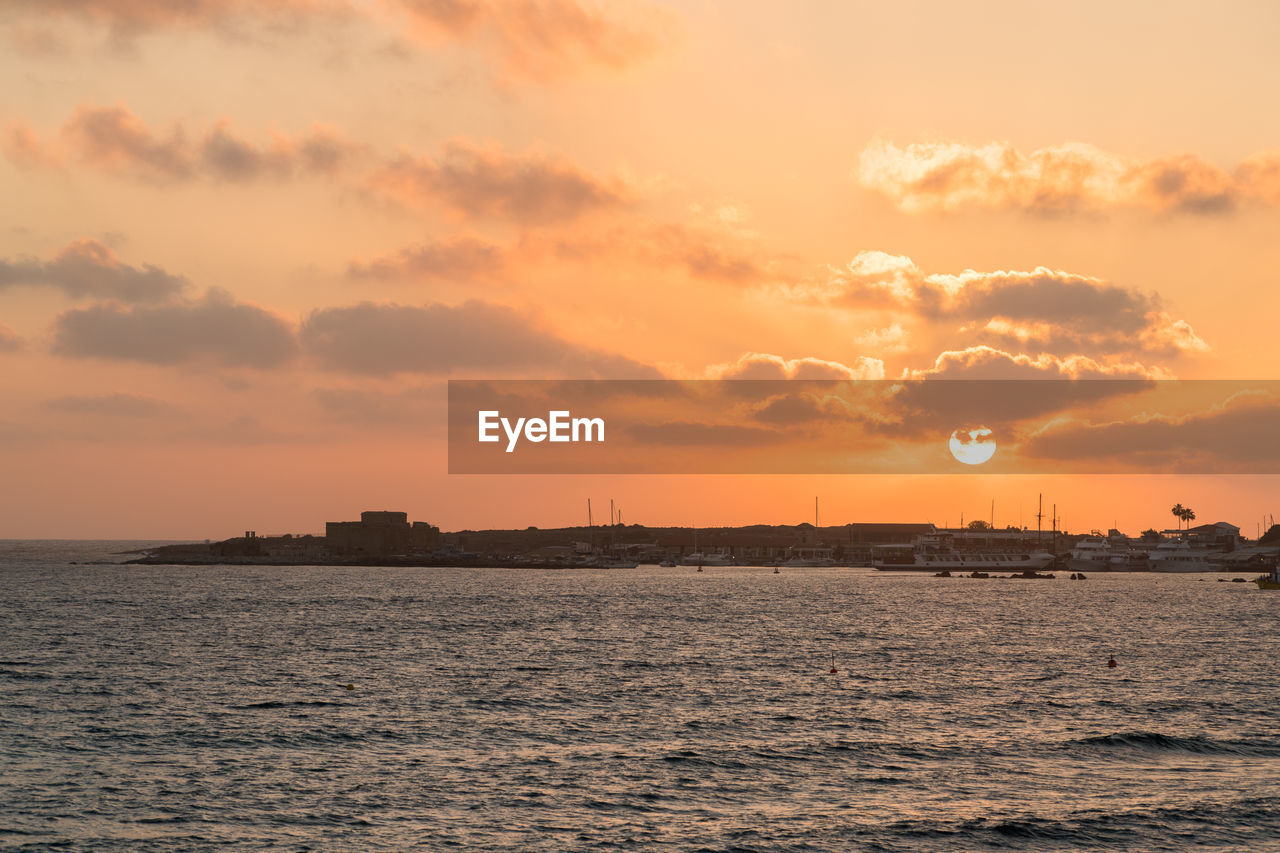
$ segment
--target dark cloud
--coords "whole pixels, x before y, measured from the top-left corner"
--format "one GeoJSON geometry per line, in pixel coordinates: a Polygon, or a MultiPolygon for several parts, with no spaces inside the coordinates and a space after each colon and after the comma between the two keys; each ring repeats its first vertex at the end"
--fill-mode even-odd
{"type": "Polygon", "coordinates": [[[828,417],[831,411],[818,400],[810,396],[802,395],[787,395],[772,398],[753,412],[754,418],[762,423],[778,425],[810,424],[828,417]]]}
{"type": "Polygon", "coordinates": [[[563,161],[538,155],[510,156],[495,148],[480,148],[461,142],[450,143],[443,158],[404,156],[378,169],[367,181],[370,192],[415,207],[443,205],[469,216],[504,218],[530,225],[571,220],[591,211],[624,205],[631,195],[620,182],[595,179],[563,161]]]}
{"type": "Polygon", "coordinates": [[[1133,353],[1172,355],[1209,349],[1186,321],[1176,320],[1163,310],[1159,296],[1091,277],[1040,267],[1028,272],[1008,271],[982,272],[967,270],[958,274],[925,274],[909,258],[877,252],[862,252],[824,285],[814,288],[795,287],[789,293],[832,304],[867,309],[885,309],[907,312],[935,324],[960,320],[960,331],[980,341],[1006,345],[1033,345],[1044,351],[1059,353],[1133,353]]]}
{"type": "Polygon", "coordinates": [[[194,154],[180,125],[172,128],[167,136],[157,136],[133,113],[121,106],[103,108],[81,105],[63,128],[62,134],[74,155],[83,162],[100,168],[131,173],[151,180],[180,180],[193,176],[196,170],[194,154]]]}
{"type": "Polygon", "coordinates": [[[205,362],[227,366],[270,367],[284,363],[294,355],[296,344],[292,327],[279,316],[256,306],[235,302],[227,293],[210,289],[202,300],[144,308],[125,308],[112,305],[99,305],[65,312],[55,319],[53,352],[67,357],[127,360],[162,365],[205,362]]]}
{"type": "Polygon", "coordinates": [[[504,253],[499,247],[471,237],[461,237],[450,241],[430,242],[406,248],[393,255],[376,258],[368,262],[354,262],[349,265],[347,275],[354,279],[433,279],[465,281],[494,276],[501,272],[505,265],[504,253]]]}
{"type": "Polygon", "coordinates": [[[1148,380],[1171,377],[1166,371],[1135,363],[1123,364],[1104,364],[1087,357],[1078,355],[1062,358],[1046,354],[1035,356],[1011,353],[982,345],[959,350],[946,351],[938,355],[933,366],[924,370],[909,371],[908,376],[914,379],[1054,379],[1083,380],[1087,379],[1148,380]]]}
{"type": "Polygon", "coordinates": [[[726,245],[709,235],[678,226],[666,226],[656,229],[654,240],[658,253],[681,265],[694,277],[738,283],[747,283],[763,279],[767,272],[758,262],[736,247],[726,245]]]}
{"type": "Polygon", "coordinates": [[[1136,198],[1158,210],[1209,215],[1231,212],[1248,192],[1248,188],[1238,185],[1231,175],[1195,156],[1183,155],[1140,163],[1132,167],[1125,179],[1134,189],[1136,198]]]}
{"type": "Polygon", "coordinates": [[[460,371],[529,374],[559,378],[657,378],[660,374],[649,366],[615,354],[576,345],[564,339],[532,317],[510,308],[478,301],[470,301],[460,305],[431,304],[423,306],[381,305],[367,302],[352,306],[320,309],[311,313],[301,328],[302,345],[326,368],[375,375],[403,373],[449,374],[460,371]]]}
{"type": "Polygon", "coordinates": [[[1274,439],[1280,432],[1280,403],[1272,396],[1269,400],[1246,397],[1210,411],[1188,417],[1168,417],[1149,415],[1098,424],[1076,420],[1046,429],[1023,443],[1020,452],[1028,458],[1067,461],[1107,462],[1137,466],[1162,466],[1173,471],[1195,471],[1263,473],[1276,470],[1280,460],[1280,447],[1274,439]]]}
{"type": "Polygon", "coordinates": [[[121,263],[108,247],[93,239],[83,239],[72,243],[48,261],[26,258],[9,260],[0,258],[0,291],[9,286],[29,285],[54,287],[72,298],[91,297],[101,299],[117,299],[130,302],[149,302],[162,301],[180,293],[187,285],[187,280],[151,265],[136,267],[121,263]]]}
{"type": "Polygon", "coordinates": [[[280,180],[301,175],[335,176],[363,154],[365,147],[345,140],[336,130],[319,125],[296,137],[277,134],[266,144],[254,143],[236,136],[224,120],[193,140],[183,125],[175,124],[166,132],[156,132],[124,106],[104,107],[81,105],[62,128],[59,140],[42,142],[33,130],[21,124],[9,127],[3,144],[6,155],[14,164],[27,168],[52,166],[69,161],[151,182],[168,183],[202,179],[237,182],[271,179],[280,180]]]}

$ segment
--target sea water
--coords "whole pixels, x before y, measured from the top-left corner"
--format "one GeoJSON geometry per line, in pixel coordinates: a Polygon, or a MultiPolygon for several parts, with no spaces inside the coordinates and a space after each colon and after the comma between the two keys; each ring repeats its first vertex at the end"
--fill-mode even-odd
{"type": "Polygon", "coordinates": [[[854,569],[691,568],[615,570],[538,570],[84,565],[127,548],[125,543],[0,542],[0,847],[6,850],[632,850],[637,851],[1280,850],[1280,595],[1214,575],[1092,574],[1087,581],[940,578],[854,569]]]}

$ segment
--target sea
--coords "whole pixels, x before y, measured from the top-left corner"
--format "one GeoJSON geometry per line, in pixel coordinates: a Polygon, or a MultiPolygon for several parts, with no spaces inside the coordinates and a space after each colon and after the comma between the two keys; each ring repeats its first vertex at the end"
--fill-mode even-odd
{"type": "Polygon", "coordinates": [[[125,552],[148,542],[0,542],[0,848],[7,851],[398,850],[533,851],[701,851],[1280,850],[1280,595],[1217,575],[1092,574],[1085,581],[940,578],[857,569],[659,568],[580,570],[120,565],[125,552]]]}

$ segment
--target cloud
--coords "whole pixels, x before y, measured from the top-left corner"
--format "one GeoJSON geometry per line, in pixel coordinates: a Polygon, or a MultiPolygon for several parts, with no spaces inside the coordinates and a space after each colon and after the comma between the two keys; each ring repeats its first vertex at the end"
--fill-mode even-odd
{"type": "Polygon", "coordinates": [[[855,308],[904,311],[931,322],[962,321],[958,331],[992,344],[1010,346],[1033,342],[1041,349],[1059,354],[1084,352],[1111,353],[1136,352],[1166,355],[1209,350],[1187,321],[1174,319],[1163,308],[1159,296],[1091,277],[1042,267],[1029,271],[965,271],[958,274],[925,274],[910,258],[870,251],[860,253],[845,267],[820,284],[791,286],[783,291],[787,297],[855,308]]]}
{"type": "Polygon", "coordinates": [[[12,163],[25,168],[48,167],[74,162],[107,172],[157,183],[172,183],[199,179],[229,182],[245,182],[261,179],[281,180],[302,175],[335,176],[364,153],[364,147],[344,140],[336,130],[319,124],[297,137],[276,133],[267,144],[254,144],[235,135],[226,120],[220,121],[193,140],[183,125],[177,122],[166,132],[157,132],[123,105],[108,107],[81,104],[61,129],[57,139],[42,142],[33,129],[19,123],[8,127],[3,150],[12,163]]]}
{"type": "Polygon", "coordinates": [[[73,298],[91,297],[99,299],[117,299],[130,302],[149,302],[162,301],[180,293],[187,285],[186,279],[151,265],[136,267],[122,263],[107,246],[93,239],[81,239],[72,243],[48,261],[26,258],[9,260],[0,258],[0,290],[19,285],[47,286],[55,288],[73,298]]]}
{"type": "Polygon", "coordinates": [[[126,308],[108,304],[66,311],[55,319],[53,352],[66,357],[114,359],[164,365],[206,362],[219,365],[264,368],[282,364],[293,356],[297,346],[292,327],[278,315],[253,305],[235,302],[228,293],[211,288],[202,299],[154,307],[126,308]]]}
{"type": "Polygon", "coordinates": [[[1280,403],[1272,395],[1238,394],[1223,404],[1195,414],[1175,417],[1158,414],[1145,414],[1099,424],[1083,420],[1058,421],[1039,432],[1023,444],[1021,451],[1028,458],[1126,463],[1136,466],[1168,466],[1175,470],[1224,472],[1237,471],[1257,473],[1259,464],[1280,462],[1280,452],[1274,439],[1280,427],[1280,403]],[[1223,464],[1235,463],[1240,467],[1223,469],[1223,464]]]}
{"type": "Polygon", "coordinates": [[[1119,363],[1105,364],[1081,355],[1075,355],[1063,358],[1043,353],[1034,357],[1023,354],[1014,354],[984,345],[978,345],[961,350],[945,351],[938,355],[933,366],[929,369],[904,371],[904,378],[915,379],[1113,379],[1145,380],[1174,378],[1165,369],[1134,363],[1119,363]]]}
{"type": "MultiPolygon", "coordinates": [[[[354,8],[347,0],[44,0],[35,4],[20,0],[0,0],[0,10],[15,14],[38,14],[38,20],[45,25],[54,20],[68,20],[107,27],[117,44],[126,44],[136,35],[154,30],[175,28],[196,29],[212,29],[228,33],[236,32],[237,27],[254,22],[280,27],[294,28],[320,17],[331,19],[351,14],[354,8]]],[[[42,32],[49,39],[47,27],[42,32]]]]}
{"type": "Polygon", "coordinates": [[[15,352],[24,348],[24,340],[13,329],[0,322],[0,353],[7,352],[15,352]]]}
{"type": "Polygon", "coordinates": [[[447,145],[442,158],[404,155],[376,169],[365,184],[371,194],[417,208],[443,205],[467,216],[504,218],[527,224],[573,220],[590,211],[617,207],[629,202],[630,192],[621,182],[595,179],[560,159],[536,155],[510,156],[496,146],[477,147],[467,142],[456,141],[447,145]]]}
{"type": "Polygon", "coordinates": [[[173,412],[174,408],[169,404],[151,397],[126,393],[115,393],[104,395],[72,395],[55,398],[46,403],[46,407],[52,410],[83,415],[105,415],[130,418],[144,418],[173,412]]]}
{"type": "Polygon", "coordinates": [[[713,365],[706,370],[707,378],[728,380],[831,379],[882,379],[884,375],[884,363],[878,359],[858,356],[852,364],[847,364],[810,357],[789,360],[776,355],[748,351],[735,362],[713,365]]]}
{"type": "Polygon", "coordinates": [[[1145,160],[1122,157],[1083,143],[1068,143],[1024,153],[1004,142],[977,146],[955,142],[915,143],[900,147],[891,142],[875,141],[863,149],[854,176],[862,187],[882,194],[906,213],[946,213],[968,208],[1021,211],[1038,214],[1093,213],[1126,206],[1162,213],[1218,214],[1233,210],[1244,202],[1280,205],[1280,151],[1264,151],[1249,157],[1231,173],[1191,154],[1145,160]]]}
{"type": "Polygon", "coordinates": [[[609,223],[606,227],[591,229],[581,227],[571,230],[526,232],[511,251],[523,261],[532,262],[609,264],[634,263],[650,267],[671,266],[682,270],[692,278],[730,284],[747,284],[776,275],[777,259],[768,256],[760,250],[754,234],[744,234],[733,229],[693,227],[677,224],[641,223],[637,225],[609,223]]]}
{"type": "MultiPolygon", "coordinates": [[[[58,168],[77,165],[153,184],[205,181],[243,184],[258,181],[283,181],[300,177],[347,178],[358,183],[367,195],[415,209],[447,209],[464,216],[508,219],[527,225],[571,221],[591,212],[629,205],[634,192],[620,180],[593,177],[560,157],[534,153],[512,156],[496,145],[479,146],[462,140],[448,143],[439,157],[406,153],[388,158],[376,158],[368,146],[346,140],[338,130],[317,124],[301,135],[273,134],[267,143],[253,142],[235,134],[225,119],[196,134],[178,122],[164,131],[153,129],[125,106],[80,105],[54,138],[42,140],[36,131],[23,123],[10,123],[1,141],[6,158],[21,168],[58,168]]],[[[743,277],[752,269],[730,255],[690,242],[681,248],[688,264],[713,275],[743,277]]]]}
{"type": "Polygon", "coordinates": [[[728,247],[712,235],[679,226],[669,225],[655,229],[654,240],[656,254],[683,266],[690,275],[699,278],[725,281],[733,283],[745,283],[759,280],[765,277],[766,271],[761,264],[736,247],[728,247]]]}
{"type": "Polygon", "coordinates": [[[209,30],[226,36],[243,37],[248,26],[269,27],[277,31],[299,30],[314,22],[328,23],[356,19],[431,43],[459,43],[472,47],[504,71],[506,77],[543,82],[594,69],[620,69],[645,60],[662,51],[673,40],[674,17],[654,4],[638,2],[567,0],[273,0],[41,0],[0,0],[0,12],[9,12],[15,21],[28,14],[37,26],[13,25],[9,32],[10,42],[32,54],[67,49],[50,23],[69,21],[106,28],[116,46],[127,47],[141,34],[172,29],[209,30]]]}
{"type": "Polygon", "coordinates": [[[885,353],[895,353],[902,352],[908,349],[909,334],[900,324],[894,323],[886,327],[871,329],[855,337],[853,342],[863,347],[885,353]]]}
{"type": "Polygon", "coordinates": [[[501,248],[472,237],[461,237],[446,241],[428,242],[405,248],[394,254],[363,262],[357,261],[350,264],[347,271],[348,278],[382,280],[407,279],[471,280],[496,276],[505,269],[505,256],[501,248]]]}
{"type": "Polygon", "coordinates": [[[536,318],[507,307],[474,300],[455,306],[436,303],[422,306],[364,303],[352,306],[319,309],[311,313],[301,327],[301,344],[326,368],[360,374],[387,375],[402,373],[450,374],[458,372],[536,375],[548,378],[657,378],[661,375],[651,367],[619,355],[573,344],[541,324],[536,318]]]}
{"type": "Polygon", "coordinates": [[[672,19],[653,5],[631,2],[583,2],[579,0],[399,0],[395,4],[410,16],[417,34],[432,41],[444,37],[473,44],[495,59],[510,76],[536,80],[548,80],[593,68],[620,69],[646,59],[659,52],[671,40],[672,19]]]}

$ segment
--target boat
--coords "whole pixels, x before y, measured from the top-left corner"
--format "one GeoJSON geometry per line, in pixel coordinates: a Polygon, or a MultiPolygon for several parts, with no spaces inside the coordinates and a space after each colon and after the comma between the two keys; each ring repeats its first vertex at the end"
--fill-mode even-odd
{"type": "Polygon", "coordinates": [[[873,551],[872,567],[879,571],[1004,570],[1017,572],[1034,571],[1049,566],[1055,557],[1047,551],[1023,551],[965,550],[956,548],[950,533],[918,537],[914,544],[878,546],[873,551]]]}
{"type": "Polygon", "coordinates": [[[1272,568],[1270,572],[1258,577],[1254,581],[1260,589],[1269,590],[1275,590],[1280,589],[1280,566],[1272,568]]]}
{"type": "Polygon", "coordinates": [[[812,544],[797,546],[787,550],[795,555],[782,565],[791,568],[837,567],[839,565],[831,556],[833,549],[820,546],[817,536],[820,530],[820,520],[818,499],[815,495],[814,509],[813,540],[812,544]]]}
{"type": "Polygon", "coordinates": [[[1061,561],[1064,568],[1073,571],[1144,571],[1149,569],[1147,553],[1132,550],[1127,547],[1118,548],[1111,541],[1099,536],[1093,536],[1080,540],[1061,561]]]}
{"type": "Polygon", "coordinates": [[[1204,551],[1194,550],[1186,541],[1163,542],[1148,554],[1150,571],[1168,573],[1186,573],[1216,571],[1217,567],[1211,564],[1210,558],[1217,555],[1204,551]]]}
{"type": "Polygon", "coordinates": [[[839,565],[835,560],[830,558],[808,557],[795,557],[781,565],[791,568],[835,567],[839,565]]]}
{"type": "Polygon", "coordinates": [[[679,561],[679,565],[684,566],[731,566],[736,564],[731,554],[720,552],[704,553],[696,552],[684,556],[679,561]]]}
{"type": "Polygon", "coordinates": [[[659,567],[668,568],[674,567],[677,565],[675,561],[669,559],[665,559],[658,563],[659,567]]]}

